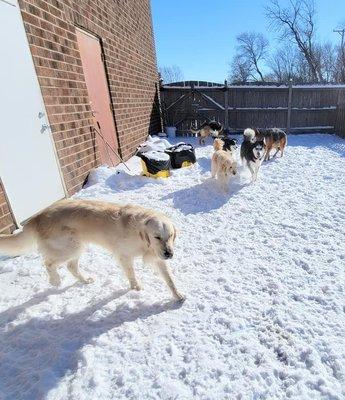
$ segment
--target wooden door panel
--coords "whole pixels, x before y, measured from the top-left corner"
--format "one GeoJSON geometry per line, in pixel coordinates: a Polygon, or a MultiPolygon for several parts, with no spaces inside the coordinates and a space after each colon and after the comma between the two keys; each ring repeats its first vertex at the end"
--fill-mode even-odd
{"type": "Polygon", "coordinates": [[[102,164],[117,165],[119,161],[118,155],[118,144],[113,116],[109,91],[105,70],[102,58],[102,50],[98,38],[80,29],[76,29],[78,44],[82,62],[83,69],[93,115],[96,134],[97,143],[100,150],[102,164]]]}

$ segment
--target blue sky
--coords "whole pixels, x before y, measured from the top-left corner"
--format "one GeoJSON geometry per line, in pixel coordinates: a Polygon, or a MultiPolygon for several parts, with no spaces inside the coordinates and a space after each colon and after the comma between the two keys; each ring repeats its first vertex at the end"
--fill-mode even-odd
{"type": "MultiPolygon", "coordinates": [[[[219,82],[223,82],[228,75],[229,63],[235,51],[236,43],[236,37],[240,32],[253,30],[261,32],[267,35],[272,48],[279,46],[276,33],[270,30],[264,14],[264,6],[268,4],[268,0],[151,0],[158,65],[177,65],[183,70],[185,80],[203,80],[219,82]]],[[[318,35],[322,41],[339,41],[339,35],[331,31],[340,23],[345,21],[345,0],[316,0],[318,35]]],[[[284,4],[289,0],[281,0],[284,4]]]]}

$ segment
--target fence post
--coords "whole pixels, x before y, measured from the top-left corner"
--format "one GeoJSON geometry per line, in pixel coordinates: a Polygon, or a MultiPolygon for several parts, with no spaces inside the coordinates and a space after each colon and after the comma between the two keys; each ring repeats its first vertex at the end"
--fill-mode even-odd
{"type": "Polygon", "coordinates": [[[334,126],[334,132],[340,136],[341,137],[345,138],[345,90],[340,88],[338,89],[337,102],[337,106],[335,111],[334,126]]]}
{"type": "Polygon", "coordinates": [[[225,88],[224,97],[224,102],[225,116],[224,121],[225,125],[225,129],[228,130],[229,128],[228,110],[229,106],[228,105],[228,94],[229,96],[228,89],[228,84],[226,79],[224,82],[224,90],[225,88]]]}
{"type": "Polygon", "coordinates": [[[287,119],[287,136],[290,132],[291,124],[291,112],[292,94],[292,79],[289,80],[288,91],[288,102],[287,119]]]}

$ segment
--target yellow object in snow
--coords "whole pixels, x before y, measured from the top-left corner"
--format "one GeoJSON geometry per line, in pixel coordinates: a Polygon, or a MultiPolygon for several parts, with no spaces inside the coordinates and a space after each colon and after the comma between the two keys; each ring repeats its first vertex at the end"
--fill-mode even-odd
{"type": "Polygon", "coordinates": [[[185,161],[183,162],[181,167],[183,168],[188,167],[194,164],[190,161],[185,161]]]}
{"type": "Polygon", "coordinates": [[[158,173],[153,174],[149,172],[148,171],[146,164],[143,160],[141,160],[143,172],[143,175],[147,177],[156,178],[154,179],[161,178],[166,178],[170,176],[170,171],[168,170],[163,170],[156,172],[158,173]]]}

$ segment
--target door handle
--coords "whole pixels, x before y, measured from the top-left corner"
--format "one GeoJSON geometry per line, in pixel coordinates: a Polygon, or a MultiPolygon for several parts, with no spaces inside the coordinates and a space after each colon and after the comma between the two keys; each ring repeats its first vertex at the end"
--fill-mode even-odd
{"type": "Polygon", "coordinates": [[[47,124],[42,124],[40,131],[41,134],[45,133],[48,129],[48,134],[50,130],[50,126],[47,124]]]}

